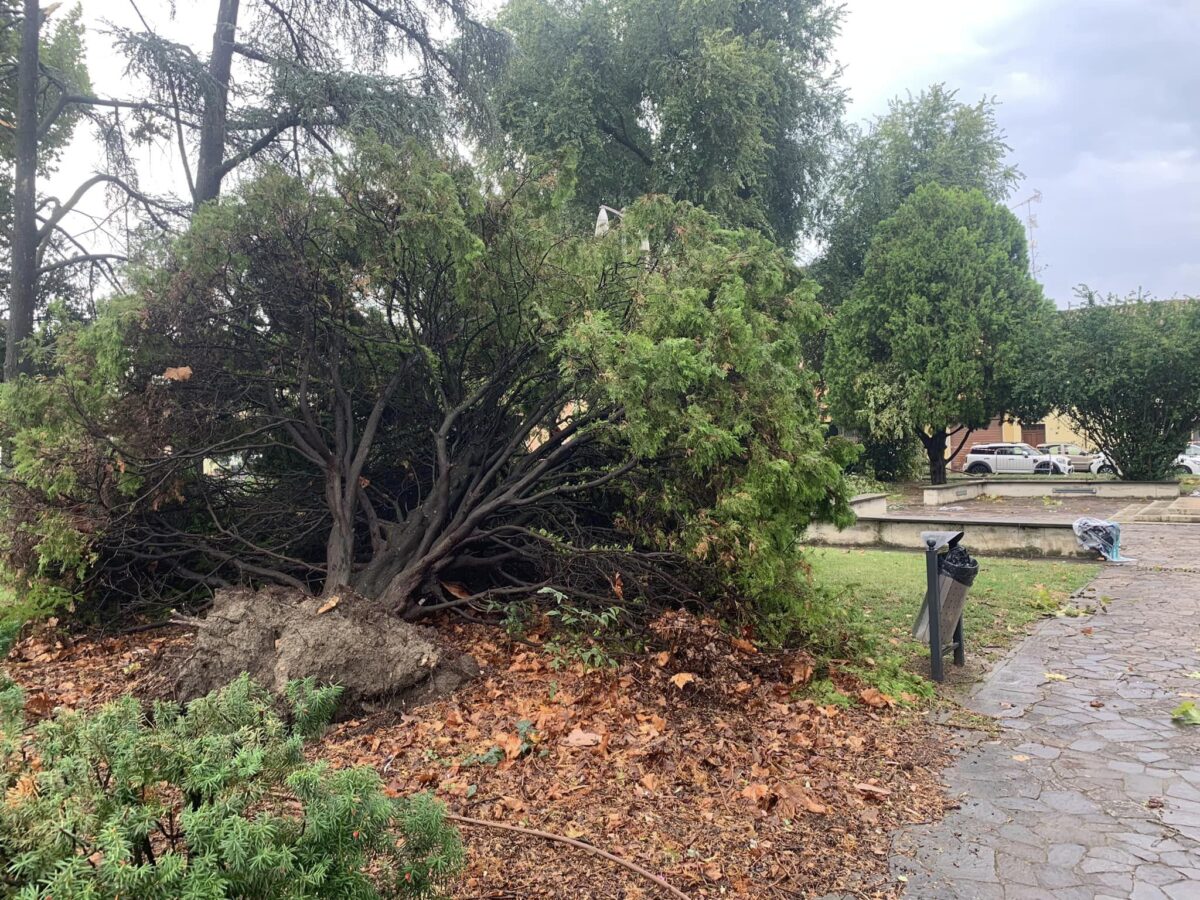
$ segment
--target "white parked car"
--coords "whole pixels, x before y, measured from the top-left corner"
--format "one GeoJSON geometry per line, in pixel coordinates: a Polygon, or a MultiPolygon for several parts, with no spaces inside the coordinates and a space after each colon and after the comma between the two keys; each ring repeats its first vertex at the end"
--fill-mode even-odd
{"type": "MultiPolygon", "coordinates": [[[[1200,475],[1200,444],[1191,443],[1174,461],[1174,470],[1177,475],[1184,476],[1193,476],[1200,475]]],[[[1091,465],[1090,470],[1093,474],[1119,474],[1117,469],[1102,452],[1091,465]]]]}
{"type": "Polygon", "coordinates": [[[1045,453],[1026,443],[998,442],[971,446],[965,461],[964,471],[972,475],[1009,474],[1043,474],[1068,475],[1074,470],[1068,455],[1045,453]]]}

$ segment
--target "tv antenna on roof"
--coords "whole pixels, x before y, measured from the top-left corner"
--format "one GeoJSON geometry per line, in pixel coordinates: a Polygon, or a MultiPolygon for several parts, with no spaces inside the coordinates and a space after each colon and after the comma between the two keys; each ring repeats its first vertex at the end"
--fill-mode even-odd
{"type": "Polygon", "coordinates": [[[1025,222],[1029,260],[1029,269],[1031,276],[1036,278],[1044,268],[1037,262],[1037,243],[1035,234],[1038,223],[1037,218],[1033,211],[1032,206],[1036,203],[1040,204],[1042,200],[1042,194],[1040,189],[1035,189],[1033,194],[1012,206],[1011,209],[1016,210],[1023,207],[1023,213],[1025,222]]]}

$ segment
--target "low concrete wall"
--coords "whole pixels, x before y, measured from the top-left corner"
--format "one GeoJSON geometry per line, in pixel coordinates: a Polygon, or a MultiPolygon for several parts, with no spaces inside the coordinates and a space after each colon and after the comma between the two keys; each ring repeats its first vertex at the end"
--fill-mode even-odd
{"type": "Polygon", "coordinates": [[[834,546],[880,546],[918,550],[922,548],[920,533],[924,531],[965,531],[963,542],[972,553],[1032,557],[1073,558],[1090,558],[1096,555],[1080,547],[1070,524],[1020,521],[966,519],[931,514],[925,517],[862,515],[855,524],[842,530],[825,523],[810,526],[806,535],[810,542],[834,546]]]}
{"type": "Polygon", "coordinates": [[[880,493],[857,495],[851,498],[850,505],[857,516],[876,516],[885,515],[887,511],[887,494],[880,493]]]}
{"type": "Polygon", "coordinates": [[[1175,482],[1139,482],[1066,480],[1049,475],[1040,478],[1028,479],[981,478],[969,481],[956,481],[943,485],[923,488],[923,503],[927,506],[941,506],[956,502],[986,496],[1017,498],[1052,497],[1067,497],[1076,496],[1121,499],[1172,499],[1179,496],[1179,485],[1175,482]]]}

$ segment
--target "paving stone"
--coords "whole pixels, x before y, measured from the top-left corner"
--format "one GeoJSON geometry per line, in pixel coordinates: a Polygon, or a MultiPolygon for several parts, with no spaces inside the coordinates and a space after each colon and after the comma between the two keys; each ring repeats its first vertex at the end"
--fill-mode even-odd
{"type": "MultiPolygon", "coordinates": [[[[1005,885],[1017,884],[1032,887],[1037,887],[1038,883],[1035,872],[1035,867],[1030,865],[1030,860],[1016,857],[1005,852],[996,852],[996,869],[998,880],[1005,885]]],[[[1045,863],[1045,853],[1033,861],[1040,865],[1045,863]]],[[[1031,849],[1021,844],[1014,847],[1026,850],[1031,849]]]]}
{"type": "Polygon", "coordinates": [[[1160,865],[1144,865],[1136,868],[1134,873],[1136,882],[1142,884],[1160,886],[1170,884],[1179,880],[1179,871],[1160,865]]]}
{"type": "Polygon", "coordinates": [[[1160,861],[1165,865],[1173,867],[1177,870],[1189,867],[1197,861],[1187,852],[1165,852],[1160,855],[1160,861]]]}
{"type": "Polygon", "coordinates": [[[1070,868],[1048,867],[1037,869],[1035,874],[1038,881],[1043,887],[1057,891],[1080,885],[1081,881],[1080,875],[1070,868]]]}
{"type": "Polygon", "coordinates": [[[1196,688],[1184,675],[1200,669],[1200,527],[1136,524],[1123,530],[1123,545],[1139,564],[1105,568],[1085,596],[1111,598],[1106,613],[1085,619],[1047,619],[989,675],[966,702],[971,710],[1000,718],[1000,736],[966,749],[946,776],[948,791],[965,799],[942,823],[905,828],[894,840],[892,871],[911,874],[905,896],[914,900],[1031,900],[1048,897],[1057,900],[1200,900],[1200,731],[1177,728],[1168,717],[1180,693],[1196,688]],[[1047,670],[1065,674],[1067,681],[1046,681],[1047,670]],[[1164,808],[1147,808],[1149,797],[1164,798],[1164,808]]]}
{"type": "MultiPolygon", "coordinates": [[[[1133,869],[1132,865],[1105,859],[1086,858],[1077,866],[1080,872],[1088,875],[1115,872],[1129,872],[1133,869]]],[[[1098,882],[1099,879],[1092,879],[1098,882]]]]}
{"type": "Polygon", "coordinates": [[[1083,857],[1085,853],[1085,848],[1077,844],[1055,844],[1048,851],[1047,858],[1050,865],[1059,867],[1070,868],[1077,864],[1083,857]]]}
{"type": "Polygon", "coordinates": [[[1005,900],[1053,900],[1054,895],[1041,888],[1017,884],[1005,885],[1004,892],[1004,896],[1005,900]]]}
{"type": "Polygon", "coordinates": [[[1039,800],[1051,808],[1061,812],[1085,814],[1099,811],[1099,806],[1079,791],[1042,791],[1039,796],[1039,800]]]}
{"type": "Polygon", "coordinates": [[[979,844],[964,844],[964,845],[946,850],[939,862],[950,867],[958,878],[984,882],[998,882],[995,864],[995,854],[992,848],[979,844]]]}

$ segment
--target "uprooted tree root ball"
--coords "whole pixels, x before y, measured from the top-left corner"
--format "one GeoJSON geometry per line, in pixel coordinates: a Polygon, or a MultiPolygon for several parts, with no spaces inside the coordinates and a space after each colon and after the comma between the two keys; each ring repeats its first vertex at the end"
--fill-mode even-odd
{"type": "Polygon", "coordinates": [[[244,673],[279,694],[290,680],[313,677],[320,683],[337,683],[344,688],[342,710],[402,707],[440,697],[478,674],[478,667],[470,655],[440,648],[433,640],[434,631],[399,620],[381,605],[347,590],[327,597],[313,597],[289,588],[269,587],[257,591],[242,588],[219,591],[206,618],[195,621],[198,637],[189,655],[182,660],[175,683],[175,694],[184,700],[204,695],[244,673]]]}

